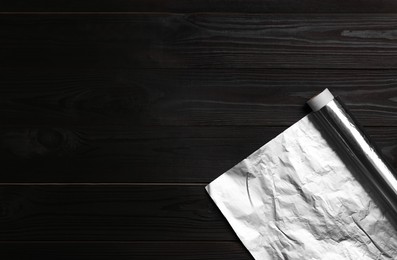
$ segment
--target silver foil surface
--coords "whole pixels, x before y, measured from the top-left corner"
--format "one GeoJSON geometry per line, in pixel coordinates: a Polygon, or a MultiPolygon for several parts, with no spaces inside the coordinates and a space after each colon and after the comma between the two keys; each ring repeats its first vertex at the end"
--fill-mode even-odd
{"type": "Polygon", "coordinates": [[[228,221],[240,239],[256,260],[278,259],[301,260],[336,260],[397,259],[396,199],[397,183],[393,170],[383,159],[379,152],[348,112],[339,99],[335,98],[321,109],[306,116],[206,186],[207,191],[228,221]]]}

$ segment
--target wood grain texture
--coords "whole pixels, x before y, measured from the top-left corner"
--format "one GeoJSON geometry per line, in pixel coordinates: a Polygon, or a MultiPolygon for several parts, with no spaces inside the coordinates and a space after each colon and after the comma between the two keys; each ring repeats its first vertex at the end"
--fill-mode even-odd
{"type": "Polygon", "coordinates": [[[34,4],[19,0],[10,1],[3,2],[0,11],[5,12],[88,12],[178,12],[186,13],[195,12],[234,12],[257,13],[362,13],[392,13],[397,11],[397,5],[395,1],[391,0],[384,0],[380,1],[372,0],[351,0],[341,1],[325,0],[321,1],[309,0],[265,0],[252,0],[248,1],[242,0],[189,0],[169,0],[165,1],[147,0],[136,0],[132,1],[124,0],[104,0],[92,1],[94,0],[78,1],[54,0],[49,2],[44,0],[35,1],[34,4]]]}
{"type": "Polygon", "coordinates": [[[326,87],[341,97],[380,147],[388,160],[397,168],[397,36],[397,3],[390,1],[349,0],[341,2],[304,0],[252,1],[233,0],[113,1],[35,1],[35,5],[17,0],[2,3],[1,12],[32,12],[0,14],[0,153],[1,163],[0,186],[0,259],[230,259],[252,259],[231,228],[204,190],[204,186],[309,112],[304,104],[306,100],[326,87]]]}
{"type": "Polygon", "coordinates": [[[271,126],[289,126],[311,111],[304,104],[309,98],[327,88],[342,99],[363,126],[397,126],[397,70],[318,70],[264,69],[113,69],[77,69],[72,67],[65,69],[48,69],[36,68],[4,69],[0,71],[0,128],[6,126],[42,126],[46,127],[97,126],[98,128],[116,126],[226,126],[246,126],[250,125],[271,126]]]}
{"type": "Polygon", "coordinates": [[[65,185],[53,186],[42,186],[28,185],[26,186],[0,186],[0,241],[110,241],[166,241],[170,240],[187,241],[217,240],[222,241],[237,241],[237,237],[205,191],[203,185],[193,186],[179,186],[175,185],[163,186],[138,185],[110,186],[69,186],[65,185]]]}
{"type": "Polygon", "coordinates": [[[163,241],[151,242],[147,241],[141,242],[105,242],[101,243],[95,242],[77,242],[68,241],[64,242],[38,242],[0,243],[0,256],[4,259],[14,259],[18,255],[18,260],[33,259],[39,258],[45,260],[51,260],[55,259],[62,260],[71,260],[69,259],[80,260],[92,259],[101,260],[112,260],[116,259],[123,260],[156,260],[160,259],[181,260],[220,260],[224,259],[233,260],[246,260],[253,259],[249,253],[240,242],[218,242],[214,241],[208,242],[202,242],[198,241],[192,242],[173,241],[167,242],[163,241]]]}
{"type": "MultiPolygon", "coordinates": [[[[287,127],[124,127],[105,126],[101,127],[27,128],[7,128],[0,136],[0,156],[4,159],[0,181],[4,183],[23,182],[39,183],[43,182],[68,183],[132,183],[136,182],[163,183],[208,183],[243,159],[283,131],[287,127]]],[[[397,169],[397,127],[367,127],[366,129],[381,149],[390,163],[397,169]]]]}
{"type": "Polygon", "coordinates": [[[320,15],[304,14],[206,14],[202,13],[186,14],[147,13],[130,15],[99,14],[51,15],[0,15],[0,29],[2,36],[0,43],[0,68],[40,67],[45,68],[59,67],[102,68],[345,68],[363,68],[386,69],[397,68],[396,36],[397,14],[324,14],[320,15]]]}

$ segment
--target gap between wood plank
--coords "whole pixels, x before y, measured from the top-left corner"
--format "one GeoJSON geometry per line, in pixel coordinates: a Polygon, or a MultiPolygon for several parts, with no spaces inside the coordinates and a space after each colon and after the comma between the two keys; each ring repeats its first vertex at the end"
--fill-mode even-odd
{"type": "Polygon", "coordinates": [[[197,182],[199,183],[0,183],[0,186],[204,186],[208,184],[209,183],[203,183],[197,182]]]}
{"type": "Polygon", "coordinates": [[[47,243],[52,244],[75,243],[95,243],[104,244],[108,243],[121,244],[136,244],[143,243],[147,244],[151,243],[155,244],[156,243],[165,243],[163,244],[171,243],[169,244],[176,243],[207,243],[209,242],[217,244],[230,244],[241,243],[238,241],[232,241],[224,240],[226,241],[212,240],[196,240],[192,241],[180,240],[170,240],[164,241],[158,240],[160,241],[150,240],[129,241],[125,241],[109,240],[110,241],[102,240],[67,240],[61,241],[63,240],[53,241],[49,240],[37,241],[30,240],[22,241],[1,241],[0,239],[0,243],[7,244],[12,244],[25,243],[36,244],[47,243]]]}
{"type": "Polygon", "coordinates": [[[0,15],[130,15],[142,15],[161,14],[184,15],[200,14],[209,15],[266,15],[280,15],[287,16],[304,15],[308,16],[331,15],[345,16],[358,15],[369,15],[373,16],[392,15],[397,15],[396,12],[367,13],[352,13],[354,12],[346,13],[331,12],[329,13],[319,13],[311,12],[313,13],[295,12],[288,13],[278,12],[221,12],[217,11],[213,12],[210,11],[206,12],[171,12],[163,11],[165,12],[147,11],[142,12],[138,11],[125,12],[121,11],[113,11],[107,12],[101,11],[95,12],[97,11],[83,11],[79,12],[79,11],[74,12],[70,11],[59,11],[61,12],[53,11],[55,12],[47,11],[40,12],[34,11],[30,12],[0,12],[0,15]]]}

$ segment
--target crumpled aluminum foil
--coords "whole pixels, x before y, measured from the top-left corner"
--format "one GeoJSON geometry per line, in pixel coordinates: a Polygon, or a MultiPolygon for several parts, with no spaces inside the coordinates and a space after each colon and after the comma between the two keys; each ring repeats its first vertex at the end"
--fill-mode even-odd
{"type": "Polygon", "coordinates": [[[397,259],[397,231],[386,208],[379,200],[371,185],[367,184],[361,173],[346,160],[328,140],[316,124],[315,116],[311,113],[303,118],[209,184],[206,189],[245,246],[256,259],[323,260],[336,260],[397,259]]]}

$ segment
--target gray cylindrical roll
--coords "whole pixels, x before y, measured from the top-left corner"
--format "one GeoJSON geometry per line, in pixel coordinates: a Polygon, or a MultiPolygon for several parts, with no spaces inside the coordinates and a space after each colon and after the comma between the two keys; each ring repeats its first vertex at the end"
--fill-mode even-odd
{"type": "Polygon", "coordinates": [[[350,160],[354,162],[359,171],[363,173],[390,207],[394,216],[397,216],[397,180],[395,171],[386,161],[383,157],[381,152],[365,133],[361,126],[358,124],[339,97],[334,98],[328,90],[326,90],[307,102],[313,108],[314,116],[323,130],[330,137],[332,142],[338,145],[344,152],[343,156],[348,156],[350,160]],[[315,103],[314,107],[311,105],[315,103]]]}

